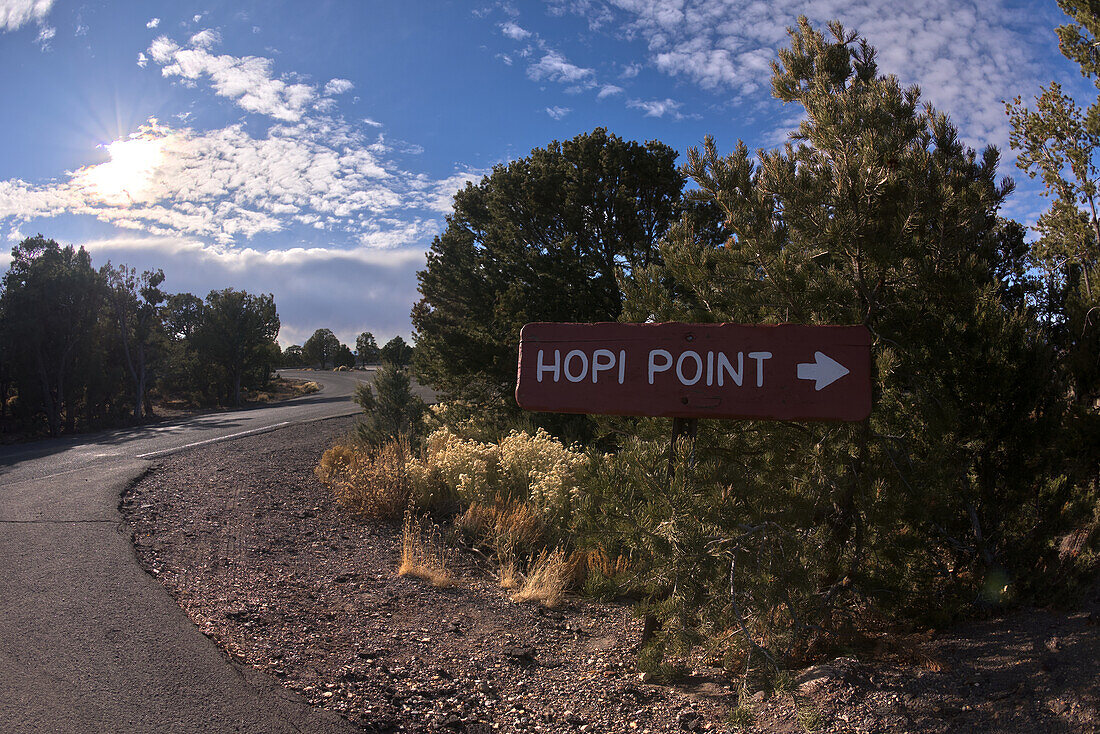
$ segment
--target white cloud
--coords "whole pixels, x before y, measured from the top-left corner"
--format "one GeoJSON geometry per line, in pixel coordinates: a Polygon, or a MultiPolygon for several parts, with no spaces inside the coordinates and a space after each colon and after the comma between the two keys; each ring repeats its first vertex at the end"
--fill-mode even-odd
{"type": "Polygon", "coordinates": [[[362,122],[367,125],[378,128],[383,127],[383,123],[377,121],[370,118],[363,118],[362,122]]]}
{"type": "Polygon", "coordinates": [[[439,214],[450,214],[453,209],[453,196],[469,183],[478,184],[484,176],[491,172],[487,169],[468,169],[453,174],[437,181],[423,177],[419,177],[415,184],[421,192],[417,204],[439,214]]]}
{"type": "Polygon", "coordinates": [[[353,89],[354,85],[350,80],[339,78],[335,78],[327,82],[324,88],[324,94],[331,96],[343,94],[353,89]]]}
{"type": "MultiPolygon", "coordinates": [[[[1053,9],[1000,0],[932,0],[906,4],[843,0],[640,0],[610,0],[606,3],[582,2],[559,4],[558,8],[576,13],[646,42],[649,60],[660,72],[692,82],[705,90],[763,97],[770,88],[770,62],[776,58],[776,50],[788,44],[786,29],[803,13],[821,30],[830,19],[839,19],[850,29],[859,30],[879,51],[880,70],[898,75],[903,84],[920,84],[925,97],[954,116],[968,140],[1006,145],[1009,132],[1001,100],[1023,90],[1031,89],[1060,71],[1040,71],[1040,59],[1056,47],[1049,23],[1035,21],[1041,16],[1058,22],[1053,9]],[[614,23],[606,22],[609,7],[618,15],[614,23]]],[[[622,76],[634,76],[640,68],[631,64],[622,76]]]]}
{"type": "Polygon", "coordinates": [[[16,179],[0,182],[0,220],[24,221],[66,213],[92,216],[116,226],[164,236],[196,235],[226,246],[266,233],[283,232],[300,225],[316,227],[378,246],[410,245],[415,237],[431,237],[424,226],[438,226],[435,220],[410,218],[406,211],[420,209],[433,213],[450,212],[450,197],[464,181],[481,177],[477,170],[455,174],[440,181],[399,170],[381,158],[391,150],[382,140],[370,143],[344,125],[331,120],[310,120],[294,125],[273,125],[264,137],[252,137],[241,124],[203,133],[165,126],[153,120],[136,133],[106,147],[111,160],[74,171],[65,182],[37,185],[16,179]],[[398,223],[410,220],[412,229],[398,223]]]}
{"type": "Polygon", "coordinates": [[[205,30],[192,36],[190,47],[181,47],[165,36],[158,37],[150,46],[149,53],[153,60],[162,66],[162,76],[194,80],[209,76],[216,94],[230,99],[247,111],[270,116],[280,120],[294,122],[301,119],[306,109],[318,96],[315,88],[306,84],[290,82],[275,78],[272,73],[273,62],[267,58],[251,56],[239,57],[211,54],[208,49],[220,40],[214,31],[205,30]]]}
{"type": "Polygon", "coordinates": [[[527,72],[530,79],[537,81],[549,80],[554,82],[578,85],[591,86],[595,84],[595,73],[593,69],[580,67],[571,63],[557,51],[548,50],[539,61],[529,66],[527,72]]]}
{"type": "Polygon", "coordinates": [[[611,84],[602,85],[598,94],[597,95],[597,99],[603,99],[609,96],[619,94],[624,92],[624,88],[611,84]]]}
{"type": "Polygon", "coordinates": [[[156,17],[152,17],[146,24],[146,29],[156,29],[160,24],[160,18],[156,17]]]}
{"type": "Polygon", "coordinates": [[[508,21],[499,25],[501,32],[506,36],[514,40],[523,40],[531,36],[531,32],[521,27],[514,22],[508,21]]]}
{"type": "Polygon", "coordinates": [[[221,43],[221,36],[217,31],[210,29],[204,29],[191,36],[189,42],[192,46],[204,49],[209,49],[221,43]]]}
{"type": "Polygon", "coordinates": [[[669,98],[661,100],[648,100],[632,99],[627,102],[627,107],[644,110],[646,117],[662,117],[669,115],[679,119],[683,116],[677,111],[681,108],[682,104],[669,98]]]}
{"type": "Polygon", "coordinates": [[[546,109],[547,114],[552,118],[559,121],[571,112],[571,108],[558,106],[548,107],[546,109]]]}
{"type": "Polygon", "coordinates": [[[48,48],[49,42],[56,36],[56,28],[44,24],[39,26],[39,33],[35,41],[44,49],[48,48]]]}
{"type": "Polygon", "coordinates": [[[0,0],[0,32],[14,31],[31,22],[43,24],[53,5],[54,0],[0,0]]]}

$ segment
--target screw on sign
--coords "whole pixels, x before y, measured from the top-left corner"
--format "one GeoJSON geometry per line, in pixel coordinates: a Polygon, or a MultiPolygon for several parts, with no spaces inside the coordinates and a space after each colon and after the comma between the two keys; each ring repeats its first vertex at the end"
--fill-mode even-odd
{"type": "Polygon", "coordinates": [[[516,400],[522,408],[535,411],[699,418],[860,421],[871,413],[871,373],[870,334],[864,326],[753,325],[664,323],[650,324],[594,323],[529,323],[521,331],[516,400]]]}

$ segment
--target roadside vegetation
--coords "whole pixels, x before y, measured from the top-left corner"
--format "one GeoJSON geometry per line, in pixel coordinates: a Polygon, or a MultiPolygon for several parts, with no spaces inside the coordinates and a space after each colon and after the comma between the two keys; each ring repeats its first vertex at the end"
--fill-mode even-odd
{"type": "Polygon", "coordinates": [[[153,415],[153,405],[172,401],[190,406],[240,405],[248,392],[268,391],[273,369],[279,366],[281,352],[275,340],[280,324],[273,297],[230,289],[212,291],[203,299],[188,293],[169,294],[163,287],[166,275],[160,270],[139,273],[124,265],[93,269],[88,252],[39,236],[25,239],[12,249],[12,260],[0,286],[0,428],[5,435],[50,435],[143,421],[153,415]]]}
{"type": "MultiPolygon", "coordinates": [[[[937,627],[1022,604],[1072,603],[1100,571],[1100,362],[1099,225],[1095,213],[1097,143],[1082,112],[1053,85],[1030,111],[1019,99],[1008,106],[1024,171],[1042,177],[1055,201],[1031,242],[1023,226],[998,213],[1014,186],[998,174],[999,152],[966,148],[948,116],[878,69],[871,44],[835,23],[822,31],[800,18],[773,69],[774,96],[803,110],[803,120],[784,146],[752,153],[739,141],[726,156],[709,136],[679,170],[667,145],[624,141],[601,129],[533,151],[458,193],[446,229],[433,243],[412,316],[417,333],[413,372],[443,400],[428,412],[410,395],[406,367],[397,364],[359,400],[365,410],[359,435],[325,453],[316,474],[354,513],[394,522],[410,512],[449,524],[458,540],[485,553],[512,598],[560,604],[566,591],[632,601],[646,621],[638,664],[655,677],[674,677],[685,657],[700,648],[747,684],[782,681],[788,668],[847,647],[874,631],[937,627]],[[668,420],[525,414],[514,403],[517,334],[526,321],[606,321],[864,324],[873,336],[874,412],[855,424],[706,421],[670,455],[668,420]]],[[[1100,19],[1066,2],[1076,22],[1059,30],[1064,51],[1097,79],[1092,38],[1100,19]]]]}
{"type": "Polygon", "coordinates": [[[158,409],[190,410],[268,402],[314,392],[320,387],[309,381],[298,386],[273,375],[276,368],[310,366],[341,369],[388,360],[407,365],[414,351],[398,336],[379,349],[369,331],[359,335],[356,356],[327,329],[319,329],[304,346],[291,345],[284,353],[276,341],[281,323],[272,294],[257,295],[231,288],[211,291],[204,299],[190,293],[169,293],[164,287],[166,277],[162,270],[139,272],[125,265],[92,268],[89,252],[37,235],[14,246],[10,266],[0,282],[0,440],[14,440],[140,423],[153,418],[158,409]]]}

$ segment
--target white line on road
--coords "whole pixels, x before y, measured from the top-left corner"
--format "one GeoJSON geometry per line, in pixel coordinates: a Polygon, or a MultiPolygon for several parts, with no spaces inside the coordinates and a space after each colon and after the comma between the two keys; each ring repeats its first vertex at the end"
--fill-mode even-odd
{"type": "Polygon", "coordinates": [[[141,459],[148,459],[180,451],[186,449],[232,439],[271,431],[291,424],[290,420],[263,427],[195,442],[172,448],[137,455],[136,458],[141,459]]]}

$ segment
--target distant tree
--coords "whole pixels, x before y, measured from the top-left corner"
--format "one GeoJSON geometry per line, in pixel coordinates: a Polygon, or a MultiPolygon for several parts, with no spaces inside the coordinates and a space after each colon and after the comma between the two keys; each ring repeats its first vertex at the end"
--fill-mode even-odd
{"type": "Polygon", "coordinates": [[[371,332],[363,332],[356,338],[356,353],[360,364],[377,364],[381,358],[380,350],[376,342],[375,338],[371,332]]]}
{"type": "Polygon", "coordinates": [[[203,306],[202,299],[190,293],[180,293],[168,296],[163,311],[163,319],[166,331],[173,340],[188,340],[202,320],[203,306]]]}
{"type": "Polygon", "coordinates": [[[283,351],[282,367],[299,367],[305,364],[303,349],[301,345],[292,345],[283,351]]]}
{"type": "Polygon", "coordinates": [[[421,299],[411,312],[417,347],[416,368],[419,377],[449,398],[479,392],[513,403],[519,329],[528,321],[616,321],[623,306],[617,275],[651,263],[659,257],[658,242],[681,214],[684,177],[675,165],[677,151],[655,140],[644,144],[624,140],[599,128],[562,143],[556,141],[506,165],[499,165],[477,185],[470,184],[456,195],[445,231],[432,242],[425,269],[418,274],[421,299]]]}
{"type": "Polygon", "coordinates": [[[355,364],[355,355],[347,345],[339,344],[333,356],[334,367],[353,367],[355,364]]]}
{"type": "Polygon", "coordinates": [[[3,309],[4,317],[3,349],[14,357],[13,364],[22,397],[38,401],[45,413],[50,434],[56,437],[61,431],[63,410],[70,428],[74,419],[74,390],[72,369],[80,356],[90,348],[92,334],[99,315],[104,292],[102,277],[91,267],[89,254],[82,248],[62,247],[55,241],[39,235],[24,240],[13,248],[8,272],[3,277],[3,309]]]}
{"type": "Polygon", "coordinates": [[[412,393],[408,370],[388,361],[377,371],[373,383],[360,383],[356,389],[355,400],[363,410],[364,414],[357,426],[357,433],[362,440],[373,445],[379,445],[389,438],[404,437],[416,440],[421,431],[421,423],[426,407],[422,400],[412,393]]]}
{"type": "Polygon", "coordinates": [[[122,265],[115,269],[109,261],[101,270],[101,276],[106,280],[108,301],[119,333],[125,363],[133,384],[134,396],[134,418],[140,420],[144,417],[147,400],[148,373],[156,343],[161,337],[161,305],[165,299],[165,294],[159,288],[165,277],[162,270],[146,271],[139,276],[135,269],[122,265]]]}
{"type": "Polygon", "coordinates": [[[407,367],[412,359],[414,350],[399,336],[395,336],[380,349],[380,357],[383,363],[388,363],[393,364],[399,367],[407,367]]]}
{"type": "Polygon", "coordinates": [[[316,330],[312,336],[303,344],[303,353],[307,363],[318,363],[321,369],[325,369],[328,364],[334,364],[333,359],[340,346],[340,342],[330,329],[322,328],[316,330]]]}
{"type": "Polygon", "coordinates": [[[255,295],[232,289],[226,289],[212,292],[207,296],[203,312],[203,319],[192,338],[201,360],[215,366],[220,373],[224,397],[240,406],[242,383],[246,375],[257,372],[266,364],[270,364],[271,355],[270,344],[278,334],[280,323],[272,295],[255,295]]]}

